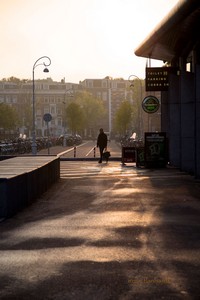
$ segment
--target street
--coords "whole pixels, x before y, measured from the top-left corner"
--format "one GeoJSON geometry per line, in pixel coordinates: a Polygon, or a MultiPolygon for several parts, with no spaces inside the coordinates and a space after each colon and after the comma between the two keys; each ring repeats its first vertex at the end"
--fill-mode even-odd
{"type": "MultiPolygon", "coordinates": [[[[77,146],[66,146],[68,147],[60,146],[50,147],[49,152],[50,155],[60,153],[62,159],[63,158],[83,158],[88,159],[96,157],[98,158],[99,156],[99,150],[96,146],[96,141],[92,140],[86,140],[88,141],[83,141],[83,143],[77,146]]],[[[111,152],[111,157],[121,157],[121,145],[113,140],[108,142],[107,150],[111,152]]],[[[38,154],[48,154],[48,149],[44,149],[38,152],[38,154]]]]}
{"type": "Polygon", "coordinates": [[[200,290],[199,283],[200,255],[199,249],[200,245],[200,204],[199,200],[200,190],[199,183],[187,174],[173,168],[150,170],[136,168],[134,164],[122,165],[118,160],[100,164],[96,161],[61,161],[61,179],[55,184],[33,204],[13,217],[0,223],[0,299],[40,300],[49,299],[79,299],[83,300],[130,299],[199,299],[200,290]]]}

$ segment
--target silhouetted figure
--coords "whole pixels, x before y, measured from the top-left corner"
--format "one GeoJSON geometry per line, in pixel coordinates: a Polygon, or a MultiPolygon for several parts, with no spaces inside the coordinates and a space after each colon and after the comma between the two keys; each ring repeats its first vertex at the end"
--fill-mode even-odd
{"type": "Polygon", "coordinates": [[[100,132],[97,139],[97,147],[99,147],[100,156],[99,163],[102,163],[103,153],[104,149],[108,148],[107,147],[107,136],[104,132],[102,128],[100,128],[99,132],[100,132]]]}

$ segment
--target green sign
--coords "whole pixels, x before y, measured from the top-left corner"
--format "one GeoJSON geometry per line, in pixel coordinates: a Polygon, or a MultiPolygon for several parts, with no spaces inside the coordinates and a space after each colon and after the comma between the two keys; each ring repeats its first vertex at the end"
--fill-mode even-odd
{"type": "Polygon", "coordinates": [[[158,99],[154,96],[148,96],[144,98],[142,103],[142,107],[145,112],[150,113],[154,113],[159,109],[160,103],[158,99]]]}

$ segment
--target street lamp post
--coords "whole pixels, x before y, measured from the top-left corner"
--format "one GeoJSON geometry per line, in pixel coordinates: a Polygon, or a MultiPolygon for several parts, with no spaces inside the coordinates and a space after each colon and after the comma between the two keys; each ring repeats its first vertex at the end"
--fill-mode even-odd
{"type": "Polygon", "coordinates": [[[130,75],[128,78],[128,80],[130,83],[130,87],[134,87],[134,82],[135,78],[139,81],[140,85],[140,97],[141,99],[140,98],[141,101],[139,109],[139,124],[140,136],[141,138],[142,131],[141,112],[142,95],[142,85],[141,80],[138,76],[134,75],[130,75]]]}
{"type": "MultiPolygon", "coordinates": [[[[74,92],[73,88],[69,88],[71,89],[66,89],[65,91],[63,104],[66,105],[66,100],[67,96],[72,97],[74,97],[74,92]]],[[[67,133],[66,120],[64,123],[64,128],[63,143],[63,147],[66,147],[67,140],[65,139],[67,138],[66,133],[67,133]]]]}
{"type": "Polygon", "coordinates": [[[32,75],[32,110],[33,115],[32,132],[32,155],[36,155],[37,153],[36,135],[35,122],[35,86],[34,71],[37,66],[41,65],[45,66],[43,72],[49,72],[48,68],[47,68],[51,63],[51,59],[47,56],[43,56],[36,60],[36,61],[33,66],[32,75]],[[43,59],[48,62],[45,62],[39,63],[37,62],[43,59]]]}

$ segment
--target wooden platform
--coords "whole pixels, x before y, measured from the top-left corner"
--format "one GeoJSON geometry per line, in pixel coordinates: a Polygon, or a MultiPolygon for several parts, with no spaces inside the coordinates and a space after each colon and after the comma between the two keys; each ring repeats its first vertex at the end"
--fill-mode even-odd
{"type": "Polygon", "coordinates": [[[26,156],[21,157],[17,157],[4,160],[0,162],[0,218],[7,218],[13,215],[23,208],[27,206],[36,199],[43,193],[55,182],[60,178],[60,161],[59,157],[55,156],[26,156]]]}

